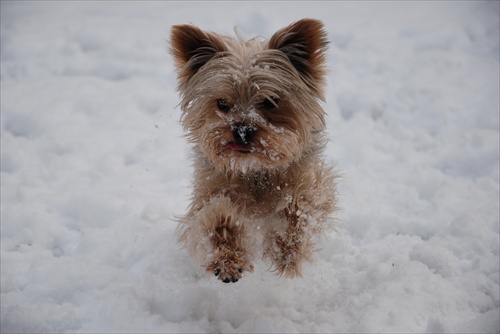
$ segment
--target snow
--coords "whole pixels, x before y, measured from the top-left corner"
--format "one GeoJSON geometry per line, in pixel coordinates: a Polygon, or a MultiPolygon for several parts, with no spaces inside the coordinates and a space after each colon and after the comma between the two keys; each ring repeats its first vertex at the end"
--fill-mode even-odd
{"type": "Polygon", "coordinates": [[[500,332],[499,201],[499,5],[497,1],[306,2],[1,2],[1,332],[292,332],[500,332]],[[180,127],[176,77],[167,42],[172,24],[192,23],[216,32],[231,34],[235,25],[248,36],[267,36],[303,16],[323,19],[330,38],[327,102],[329,142],[325,158],[340,170],[338,229],[326,237],[313,265],[306,265],[303,279],[279,278],[267,270],[269,265],[257,259],[255,271],[234,284],[223,284],[203,272],[175,242],[176,216],[185,212],[189,202],[191,179],[190,148],[180,127]]]}

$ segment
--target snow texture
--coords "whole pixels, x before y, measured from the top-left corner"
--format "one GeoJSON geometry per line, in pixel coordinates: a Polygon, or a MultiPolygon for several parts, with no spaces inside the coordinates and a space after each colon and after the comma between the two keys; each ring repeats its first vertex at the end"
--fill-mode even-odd
{"type": "Polygon", "coordinates": [[[288,2],[193,2],[1,1],[1,332],[221,332],[302,332],[499,332],[499,1],[288,2]],[[237,284],[223,284],[203,272],[175,242],[176,216],[185,212],[189,201],[191,181],[190,149],[180,127],[176,78],[167,42],[172,24],[192,23],[214,32],[231,34],[235,25],[247,36],[266,36],[302,17],[323,19],[330,39],[327,102],[329,139],[326,157],[343,175],[338,187],[340,207],[338,231],[328,234],[314,264],[305,266],[303,279],[277,278],[262,261],[237,284]]]}

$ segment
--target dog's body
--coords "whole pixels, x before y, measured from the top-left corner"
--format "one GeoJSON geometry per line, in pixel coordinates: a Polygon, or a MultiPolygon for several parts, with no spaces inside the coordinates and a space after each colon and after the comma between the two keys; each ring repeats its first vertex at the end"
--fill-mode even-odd
{"type": "Polygon", "coordinates": [[[321,22],[305,18],[279,31],[268,41],[234,39],[203,31],[191,25],[174,26],[172,30],[172,51],[178,71],[183,125],[194,148],[195,179],[192,203],[188,213],[181,219],[179,239],[207,270],[212,272],[224,282],[237,282],[244,271],[253,271],[253,246],[261,240],[265,258],[271,261],[279,274],[293,277],[301,274],[301,262],[311,260],[315,242],[325,229],[332,226],[332,213],[335,209],[335,177],[332,168],[324,165],[321,156],[326,141],[324,137],[325,113],[319,102],[324,99],[323,92],[325,71],[324,58],[327,42],[321,22]]]}

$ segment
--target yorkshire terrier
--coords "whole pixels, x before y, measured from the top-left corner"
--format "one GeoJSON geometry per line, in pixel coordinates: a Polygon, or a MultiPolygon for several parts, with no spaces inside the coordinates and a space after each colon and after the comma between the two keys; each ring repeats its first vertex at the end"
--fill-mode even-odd
{"type": "Polygon", "coordinates": [[[177,70],[182,113],[181,122],[194,149],[194,184],[191,204],[186,215],[179,219],[179,241],[204,268],[226,283],[239,281],[245,271],[253,271],[254,245],[261,245],[263,258],[270,261],[274,270],[280,275],[291,277],[300,276],[303,261],[311,261],[315,245],[326,228],[333,227],[332,213],[336,210],[335,174],[332,167],[325,165],[321,156],[325,146],[325,112],[320,104],[324,101],[326,34],[322,22],[312,19],[302,19],[278,31],[268,40],[257,38],[246,40],[240,36],[233,38],[202,30],[194,25],[175,25],[171,32],[171,50],[177,70]]]}

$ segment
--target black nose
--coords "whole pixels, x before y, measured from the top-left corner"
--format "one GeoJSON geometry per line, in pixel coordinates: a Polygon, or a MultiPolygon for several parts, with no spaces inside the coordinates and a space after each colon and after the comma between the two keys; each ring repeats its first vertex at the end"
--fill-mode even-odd
{"type": "Polygon", "coordinates": [[[240,125],[236,125],[232,126],[232,133],[235,140],[235,143],[239,145],[246,145],[250,144],[254,136],[255,132],[255,127],[246,125],[244,124],[238,124],[240,125]]]}

